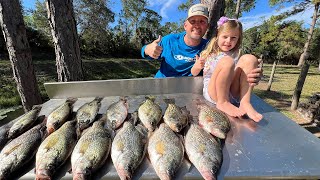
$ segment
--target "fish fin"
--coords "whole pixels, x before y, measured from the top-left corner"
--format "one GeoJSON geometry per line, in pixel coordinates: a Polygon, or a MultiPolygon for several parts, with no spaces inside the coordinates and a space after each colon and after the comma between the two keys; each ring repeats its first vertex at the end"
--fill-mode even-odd
{"type": "Polygon", "coordinates": [[[101,102],[104,97],[97,96],[97,98],[96,96],[94,100],[99,101],[97,102],[101,102]]]}
{"type": "Polygon", "coordinates": [[[4,152],[4,154],[9,155],[10,154],[22,144],[18,144],[16,145],[4,152]]]}
{"type": "Polygon", "coordinates": [[[151,95],[147,95],[146,94],[145,99],[148,99],[154,102],[156,98],[155,96],[151,95]]]}
{"type": "Polygon", "coordinates": [[[166,98],[162,100],[168,105],[171,104],[175,104],[175,99],[173,98],[166,98]]]}
{"type": "Polygon", "coordinates": [[[70,105],[72,105],[79,99],[74,97],[70,97],[66,99],[66,102],[70,103],[70,105]]]}
{"type": "Polygon", "coordinates": [[[41,110],[42,106],[42,104],[38,104],[40,105],[34,105],[32,108],[32,110],[41,110]]]}
{"type": "Polygon", "coordinates": [[[119,99],[121,101],[127,102],[129,97],[130,96],[120,96],[119,99]]]}

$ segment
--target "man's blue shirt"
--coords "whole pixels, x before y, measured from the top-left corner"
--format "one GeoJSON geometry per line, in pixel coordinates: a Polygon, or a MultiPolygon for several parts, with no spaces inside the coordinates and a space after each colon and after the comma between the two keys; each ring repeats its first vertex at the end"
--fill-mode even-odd
{"type": "MultiPolygon", "coordinates": [[[[194,64],[196,59],[195,56],[201,52],[205,47],[208,40],[202,39],[200,44],[196,46],[188,46],[184,41],[184,37],[186,34],[186,32],[176,34],[171,34],[164,36],[158,44],[160,46],[164,49],[163,50],[159,58],[162,60],[160,68],[156,74],[154,78],[174,77],[185,76],[192,76],[191,69],[194,64]]],[[[144,59],[145,57],[144,51],[146,46],[141,49],[141,54],[144,59]]],[[[146,58],[151,59],[150,56],[146,58]]]]}

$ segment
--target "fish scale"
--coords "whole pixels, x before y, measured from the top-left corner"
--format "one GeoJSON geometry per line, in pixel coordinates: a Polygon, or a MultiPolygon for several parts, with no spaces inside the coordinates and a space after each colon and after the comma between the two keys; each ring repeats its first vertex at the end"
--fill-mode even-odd
{"type": "Polygon", "coordinates": [[[209,180],[216,179],[216,174],[220,168],[222,161],[222,148],[220,143],[211,135],[199,126],[199,125],[192,123],[189,128],[185,136],[185,146],[186,152],[189,158],[189,159],[198,170],[204,179],[209,180]]]}
{"type": "Polygon", "coordinates": [[[11,127],[8,132],[8,138],[11,139],[16,137],[24,132],[30,128],[36,121],[39,113],[41,109],[41,106],[37,105],[39,106],[34,106],[33,109],[26,113],[15,122],[11,127]]]}
{"type": "Polygon", "coordinates": [[[146,96],[146,100],[139,106],[138,111],[138,115],[140,120],[146,128],[150,131],[154,131],[161,119],[162,114],[162,110],[160,106],[156,103],[155,102],[155,97],[150,96],[146,96]]]}
{"type": "Polygon", "coordinates": [[[128,114],[129,104],[128,106],[127,98],[125,97],[121,97],[120,96],[119,101],[112,103],[108,108],[105,115],[106,117],[107,124],[113,129],[116,129],[122,125],[128,114]]]}
{"type": "Polygon", "coordinates": [[[155,131],[152,135],[149,140],[148,147],[148,152],[151,163],[156,173],[160,179],[165,180],[173,179],[177,173],[179,169],[182,164],[184,157],[184,148],[183,143],[181,138],[177,135],[163,122],[155,131]]]}
{"type": "Polygon", "coordinates": [[[203,128],[208,132],[217,137],[221,139],[225,139],[227,134],[231,128],[230,122],[228,117],[226,114],[214,107],[211,107],[205,104],[198,104],[197,106],[199,113],[198,117],[199,121],[199,125],[203,128]]]}
{"type": "Polygon", "coordinates": [[[163,117],[164,121],[173,131],[178,132],[179,132],[187,125],[188,121],[188,117],[190,113],[186,108],[184,105],[184,107],[180,107],[178,106],[174,103],[174,99],[165,99],[164,101],[168,104],[163,117]]]}
{"type": "Polygon", "coordinates": [[[0,154],[0,160],[1,164],[0,169],[0,179],[8,179],[12,172],[13,172],[20,168],[27,163],[34,157],[35,153],[41,142],[45,129],[42,124],[40,124],[27,131],[13,140],[5,146],[2,150],[0,154]]]}
{"type": "Polygon", "coordinates": [[[77,121],[79,130],[81,131],[90,126],[90,125],[95,119],[101,106],[101,100],[104,98],[96,97],[94,100],[81,106],[78,110],[76,116],[77,121]]]}
{"type": "Polygon", "coordinates": [[[59,167],[62,166],[67,159],[71,154],[77,140],[76,128],[75,127],[76,121],[68,121],[62,125],[59,129],[48,136],[41,144],[36,154],[36,179],[46,179],[51,178],[59,167]]]}
{"type": "Polygon", "coordinates": [[[92,174],[98,170],[105,163],[110,151],[111,147],[111,130],[104,128],[104,121],[96,121],[81,137],[75,147],[72,153],[71,158],[71,163],[72,169],[73,179],[91,179],[92,174]]]}
{"type": "Polygon", "coordinates": [[[72,106],[75,102],[78,99],[74,98],[68,98],[64,103],[51,112],[47,118],[47,122],[46,127],[47,125],[47,130],[48,134],[50,134],[55,131],[63,125],[66,121],[70,115],[72,111],[72,106]]]}
{"type": "Polygon", "coordinates": [[[131,179],[134,173],[143,160],[145,156],[146,150],[146,145],[148,140],[147,137],[147,130],[143,126],[139,125],[135,126],[132,121],[126,121],[123,126],[116,135],[114,139],[112,144],[111,155],[112,160],[120,179],[131,179]]]}

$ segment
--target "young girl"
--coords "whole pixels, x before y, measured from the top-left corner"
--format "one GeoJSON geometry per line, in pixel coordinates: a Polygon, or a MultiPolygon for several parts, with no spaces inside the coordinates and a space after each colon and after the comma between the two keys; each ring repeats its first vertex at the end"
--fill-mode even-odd
{"type": "Polygon", "coordinates": [[[206,48],[200,53],[200,58],[196,58],[196,62],[191,71],[194,76],[199,74],[204,64],[203,73],[204,80],[203,95],[205,99],[212,103],[216,104],[216,107],[232,117],[239,117],[247,114],[252,119],[257,122],[261,120],[264,117],[254,109],[250,102],[250,98],[253,87],[253,85],[247,81],[249,75],[253,70],[257,68],[259,64],[258,60],[255,56],[247,54],[242,56],[239,59],[240,51],[240,47],[242,40],[242,25],[238,20],[225,17],[221,17],[218,22],[217,35],[211,39],[206,48]],[[239,104],[239,107],[235,106],[239,104]]]}

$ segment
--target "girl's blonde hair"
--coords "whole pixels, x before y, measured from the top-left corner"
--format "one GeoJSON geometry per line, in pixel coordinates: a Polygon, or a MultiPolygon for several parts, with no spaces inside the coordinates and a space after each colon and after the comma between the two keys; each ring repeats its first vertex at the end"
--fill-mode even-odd
{"type": "Polygon", "coordinates": [[[239,38],[237,43],[233,49],[230,51],[232,51],[237,54],[234,56],[239,56],[240,51],[240,47],[242,40],[243,29],[242,26],[241,22],[235,19],[229,19],[225,22],[224,22],[220,25],[218,25],[217,31],[217,35],[210,40],[206,47],[200,54],[201,57],[208,57],[211,53],[216,54],[220,53],[220,49],[218,45],[218,37],[222,32],[231,30],[238,29],[239,31],[239,38]]]}

